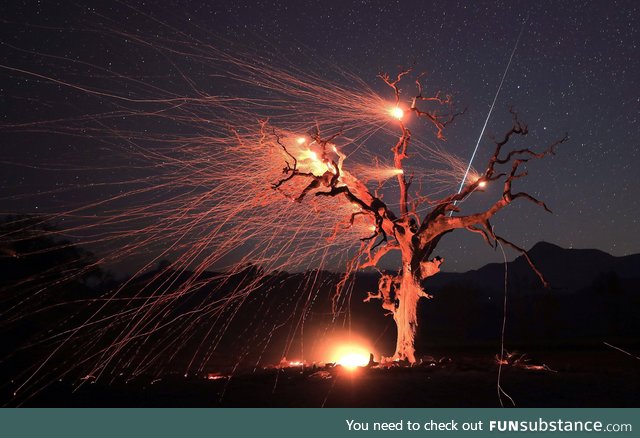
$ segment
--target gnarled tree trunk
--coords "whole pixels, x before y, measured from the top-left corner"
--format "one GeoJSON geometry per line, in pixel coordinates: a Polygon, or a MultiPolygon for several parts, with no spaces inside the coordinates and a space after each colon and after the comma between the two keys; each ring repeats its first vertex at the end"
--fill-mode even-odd
{"type": "Polygon", "coordinates": [[[389,311],[393,316],[397,331],[396,349],[394,355],[386,360],[400,360],[415,364],[415,338],[418,326],[417,317],[417,308],[420,298],[431,298],[421,287],[422,280],[438,272],[443,260],[439,257],[421,263],[411,250],[403,254],[403,271],[397,276],[385,274],[381,277],[378,286],[378,291],[374,294],[370,293],[365,301],[373,299],[381,299],[383,308],[389,311]]]}
{"type": "Polygon", "coordinates": [[[417,307],[419,299],[425,295],[420,285],[420,269],[411,270],[411,263],[406,263],[403,270],[399,288],[396,292],[396,300],[397,306],[392,314],[397,327],[397,339],[394,359],[401,360],[406,360],[411,363],[416,362],[414,342],[418,324],[417,319],[417,307]]]}

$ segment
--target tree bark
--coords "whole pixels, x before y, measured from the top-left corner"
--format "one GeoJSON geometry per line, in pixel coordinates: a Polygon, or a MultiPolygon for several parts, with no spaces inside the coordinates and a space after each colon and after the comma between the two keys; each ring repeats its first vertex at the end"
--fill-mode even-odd
{"type": "Polygon", "coordinates": [[[397,327],[397,338],[396,349],[394,355],[394,359],[399,360],[405,360],[411,363],[416,363],[414,342],[418,324],[417,319],[417,307],[419,299],[425,295],[420,285],[420,274],[419,269],[413,270],[410,263],[405,263],[403,270],[399,289],[396,293],[397,306],[393,314],[393,317],[397,327]]]}

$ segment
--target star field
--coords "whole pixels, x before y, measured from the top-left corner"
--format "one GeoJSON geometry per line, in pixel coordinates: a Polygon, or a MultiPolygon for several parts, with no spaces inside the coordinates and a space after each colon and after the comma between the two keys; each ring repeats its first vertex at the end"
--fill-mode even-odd
{"type": "MultiPolygon", "coordinates": [[[[459,104],[469,111],[448,129],[447,147],[462,157],[470,157],[520,29],[524,31],[474,164],[480,170],[492,150],[490,134],[500,135],[510,126],[509,106],[514,106],[531,129],[525,145],[544,147],[568,132],[571,140],[560,147],[555,157],[529,166],[530,175],[521,187],[546,202],[553,211],[551,215],[532,205],[515,203],[493,220],[497,231],[527,249],[542,239],[564,247],[597,248],[618,256],[640,252],[640,179],[637,166],[640,162],[638,113],[640,106],[639,5],[634,1],[488,2],[361,1],[357,2],[190,1],[182,2],[138,2],[134,7],[140,12],[188,34],[211,35],[233,44],[251,45],[254,50],[280,54],[301,69],[315,68],[310,58],[336,64],[373,84],[379,71],[394,72],[397,66],[415,64],[417,70],[428,72],[428,86],[452,93],[459,104]]],[[[70,41],[61,30],[59,39],[39,39],[40,27],[63,29],[105,20],[118,20],[131,29],[145,24],[123,4],[99,2],[92,6],[50,2],[26,2],[10,5],[1,34],[3,64],[47,72],[48,66],[42,59],[9,47],[19,47],[27,51],[51,53],[88,62],[98,60],[109,66],[117,64],[137,75],[157,75],[160,62],[151,50],[135,59],[119,59],[117,48],[106,45],[100,52],[78,40],[70,41]]],[[[503,259],[500,253],[491,251],[477,236],[459,232],[445,238],[438,251],[447,257],[447,270],[465,270],[503,259]]],[[[7,151],[12,145],[4,143],[3,156],[26,162],[40,162],[57,151],[31,148],[7,151]]],[[[4,72],[0,94],[14,98],[29,81],[4,72]]],[[[14,170],[0,176],[0,189],[5,195],[24,182],[24,176],[14,170]]],[[[4,122],[21,119],[26,112],[2,97],[4,122]]],[[[58,86],[59,113],[65,114],[75,93],[58,86]]],[[[195,76],[208,74],[185,64],[184,73],[195,76]]],[[[465,209],[481,208],[483,200],[470,200],[465,209]]],[[[167,87],[172,87],[172,77],[166,77],[167,87]]],[[[20,206],[35,211],[38,205],[20,206]]],[[[0,205],[2,212],[14,206],[0,205]]],[[[71,200],[54,199],[63,204],[71,200]]]]}

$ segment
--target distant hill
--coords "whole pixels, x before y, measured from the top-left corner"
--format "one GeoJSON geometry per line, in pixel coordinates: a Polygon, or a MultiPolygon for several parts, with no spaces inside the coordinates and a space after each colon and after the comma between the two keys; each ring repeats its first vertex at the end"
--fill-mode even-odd
{"type": "MultiPolygon", "coordinates": [[[[184,372],[186,368],[218,369],[237,364],[246,367],[278,363],[283,356],[318,360],[323,342],[351,331],[369,340],[378,354],[392,355],[395,342],[395,325],[376,301],[363,303],[366,292],[376,290],[379,273],[359,272],[339,303],[340,313],[332,313],[332,299],[340,274],[324,271],[265,273],[257,266],[249,266],[231,276],[213,272],[173,272],[165,264],[131,282],[100,310],[103,315],[129,314],[143,299],[127,300],[141,295],[158,297],[145,327],[153,328],[150,334],[126,344],[120,355],[145,358],[140,362],[133,360],[126,366],[137,367],[136,372],[184,372]],[[251,292],[235,300],[227,300],[229,292],[250,284],[251,292]]],[[[506,347],[512,349],[583,348],[609,342],[618,345],[640,344],[640,254],[617,258],[599,250],[568,249],[541,241],[528,252],[552,286],[545,290],[522,256],[506,264],[508,283],[506,298],[506,347]]],[[[419,302],[418,354],[428,354],[453,348],[495,350],[500,343],[505,297],[504,282],[505,264],[495,263],[464,273],[442,272],[424,282],[425,289],[435,298],[419,302]]],[[[31,309],[36,319],[21,311],[17,324],[7,317],[0,327],[0,342],[12,360],[0,361],[0,372],[9,375],[38,363],[48,354],[55,342],[40,342],[52,333],[76,326],[97,310],[93,298],[111,296],[116,287],[76,285],[65,283],[43,295],[39,307],[50,309],[42,312],[31,309]],[[37,347],[23,350],[15,357],[16,346],[30,343],[37,347]]],[[[92,347],[96,350],[107,347],[127,326],[128,318],[108,320],[109,326],[91,325],[79,332],[77,342],[68,345],[84,355],[84,342],[99,339],[92,347]]],[[[27,268],[28,259],[2,258],[0,267],[16,273],[27,268]]],[[[4,283],[4,296],[12,297],[12,284],[4,283]]],[[[71,353],[60,350],[61,361],[66,361],[71,353]]]]}
{"type": "MultiPolygon", "coordinates": [[[[607,340],[634,343],[640,340],[640,254],[616,257],[599,250],[587,249],[565,249],[547,242],[540,242],[529,250],[528,254],[550,283],[550,289],[545,289],[522,255],[506,265],[508,283],[507,292],[507,339],[514,344],[545,346],[562,345],[580,346],[600,343],[607,340]]],[[[479,269],[463,273],[440,273],[426,281],[426,289],[436,297],[421,307],[423,319],[422,341],[425,345],[442,344],[481,344],[494,342],[501,329],[505,291],[504,285],[505,263],[491,263],[479,269]]]]}
{"type": "MultiPolygon", "coordinates": [[[[553,244],[545,242],[539,242],[528,251],[530,257],[545,276],[554,291],[573,291],[588,287],[602,274],[614,274],[622,278],[629,278],[640,277],[640,254],[631,255],[622,257],[615,257],[602,251],[593,249],[565,249],[553,244]]],[[[491,263],[481,268],[463,273],[451,273],[443,272],[428,280],[431,287],[438,287],[455,282],[489,289],[496,288],[503,289],[504,273],[504,263],[491,263]]],[[[516,286],[520,289],[540,289],[540,282],[522,255],[507,264],[508,275],[510,284],[516,286]]]]}

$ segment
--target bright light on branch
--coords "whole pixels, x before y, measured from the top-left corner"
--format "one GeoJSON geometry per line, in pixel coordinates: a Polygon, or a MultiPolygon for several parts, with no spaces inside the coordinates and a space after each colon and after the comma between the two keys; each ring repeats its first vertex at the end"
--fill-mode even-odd
{"type": "Polygon", "coordinates": [[[469,178],[468,178],[471,184],[477,184],[476,189],[482,189],[486,187],[487,185],[487,181],[483,179],[483,176],[479,174],[472,170],[470,170],[470,174],[469,178]]]}
{"type": "Polygon", "coordinates": [[[398,120],[400,120],[402,119],[404,115],[404,111],[399,107],[394,107],[390,109],[389,114],[394,118],[398,120]]]}
{"type": "Polygon", "coordinates": [[[296,140],[296,142],[300,145],[304,144],[306,142],[306,138],[304,137],[298,137],[296,140]]]}

